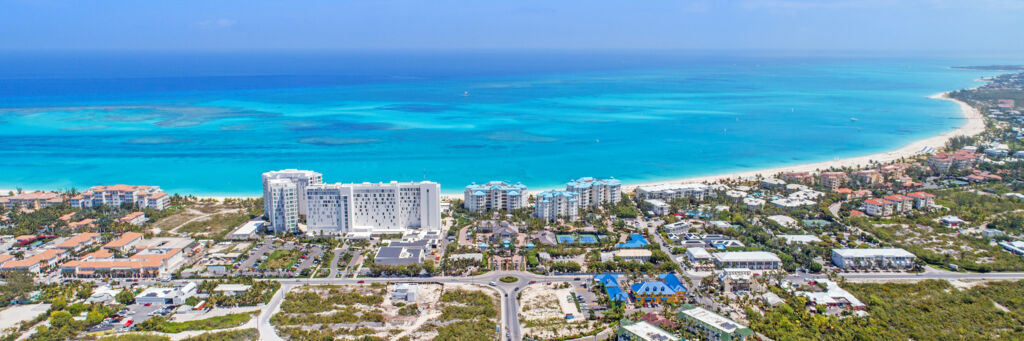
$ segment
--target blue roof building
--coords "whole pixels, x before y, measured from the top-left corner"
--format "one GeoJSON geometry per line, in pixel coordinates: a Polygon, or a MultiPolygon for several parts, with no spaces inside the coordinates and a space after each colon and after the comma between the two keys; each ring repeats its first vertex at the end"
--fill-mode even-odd
{"type": "Polygon", "coordinates": [[[675,274],[661,274],[659,276],[669,288],[673,290],[678,293],[684,293],[688,290],[686,288],[680,280],[675,274]]]}
{"type": "Polygon", "coordinates": [[[616,274],[600,274],[593,276],[593,281],[601,284],[606,287],[618,287],[619,285],[618,281],[620,275],[616,274]]]}
{"type": "Polygon", "coordinates": [[[620,288],[616,286],[610,287],[605,287],[605,291],[609,298],[609,301],[614,302],[628,302],[629,298],[627,294],[620,289],[620,288]]]}
{"type": "Polygon", "coordinates": [[[525,198],[526,186],[520,183],[512,184],[502,181],[491,181],[485,184],[473,184],[466,186],[464,194],[464,207],[473,212],[484,212],[490,210],[505,210],[510,212],[517,209],[524,207],[526,202],[525,198]]]}
{"type": "Polygon", "coordinates": [[[637,305],[648,304],[674,303],[683,300],[682,295],[668,286],[665,282],[659,281],[648,281],[634,284],[630,287],[637,305]]]}
{"type": "Polygon", "coordinates": [[[613,178],[605,179],[598,179],[591,177],[585,177],[568,182],[566,189],[568,191],[578,193],[581,207],[599,207],[605,203],[618,203],[621,199],[621,181],[613,178]]]}
{"type": "Polygon", "coordinates": [[[548,191],[542,192],[536,195],[535,209],[534,216],[547,221],[554,221],[560,218],[563,218],[569,221],[573,221],[577,220],[580,206],[578,193],[562,190],[560,191],[548,191]]]}

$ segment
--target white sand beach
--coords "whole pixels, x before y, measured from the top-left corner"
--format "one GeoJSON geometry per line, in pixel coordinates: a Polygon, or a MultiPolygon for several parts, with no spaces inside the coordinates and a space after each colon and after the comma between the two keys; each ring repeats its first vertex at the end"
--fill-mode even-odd
{"type": "Polygon", "coordinates": [[[725,179],[753,177],[760,175],[764,177],[769,177],[775,174],[785,172],[796,172],[824,170],[830,168],[841,168],[845,167],[854,168],[867,166],[874,162],[885,163],[921,154],[927,148],[941,149],[947,141],[957,136],[972,136],[982,133],[985,129],[984,117],[978,110],[963,102],[949,97],[947,93],[940,93],[928,97],[934,99],[953,101],[958,104],[966,122],[958,128],[939,135],[915,141],[895,150],[856,157],[796,165],[716,175],[681,179],[671,181],[623,185],[623,191],[631,191],[639,186],[672,183],[714,182],[725,179]]]}

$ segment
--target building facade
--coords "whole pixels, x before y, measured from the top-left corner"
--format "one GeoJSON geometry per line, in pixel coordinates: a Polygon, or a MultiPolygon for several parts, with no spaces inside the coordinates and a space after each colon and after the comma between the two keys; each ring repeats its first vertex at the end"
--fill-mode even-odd
{"type": "Polygon", "coordinates": [[[518,183],[514,185],[503,181],[492,181],[485,184],[479,185],[475,183],[465,187],[464,198],[464,207],[470,211],[478,213],[490,210],[503,210],[510,212],[520,208],[525,207],[526,201],[527,186],[518,183]]]}
{"type": "Polygon", "coordinates": [[[264,198],[265,214],[269,223],[269,228],[275,233],[294,233],[298,231],[298,196],[297,185],[292,181],[288,179],[270,179],[264,183],[264,198]]]}
{"type": "Polygon", "coordinates": [[[838,267],[844,269],[896,268],[907,269],[914,267],[916,256],[906,250],[895,248],[878,248],[874,249],[832,249],[832,261],[838,267]]]}
{"type": "Polygon", "coordinates": [[[747,268],[757,270],[773,270],[781,268],[781,259],[773,253],[762,251],[743,251],[739,252],[717,252],[712,254],[717,267],[724,268],[747,268]]]}
{"type": "Polygon", "coordinates": [[[129,204],[134,205],[139,208],[150,208],[158,210],[162,210],[170,206],[169,197],[159,187],[155,186],[112,185],[114,186],[96,186],[85,192],[71,198],[70,203],[73,208],[83,208],[100,206],[104,205],[107,206],[118,207],[124,204],[129,204]]]}
{"type": "Polygon", "coordinates": [[[307,226],[310,234],[345,235],[354,232],[380,234],[405,232],[411,230],[441,230],[440,185],[434,182],[424,181],[422,182],[403,182],[344,184],[322,184],[308,186],[305,194],[308,205],[307,226]]]}
{"type": "Polygon", "coordinates": [[[616,204],[621,200],[621,181],[613,178],[605,179],[598,179],[591,177],[585,177],[568,182],[566,187],[566,191],[577,193],[580,203],[580,207],[588,208],[591,207],[596,208],[606,203],[616,204]]]}
{"type": "Polygon", "coordinates": [[[578,212],[580,207],[577,193],[568,191],[552,191],[540,192],[536,197],[534,216],[548,221],[554,221],[560,218],[563,218],[569,221],[575,221],[578,217],[578,212]]]}
{"type": "Polygon", "coordinates": [[[753,335],[753,331],[746,327],[732,320],[702,308],[687,304],[684,304],[678,316],[685,328],[692,333],[699,335],[701,340],[718,341],[741,341],[753,335]]]}
{"type": "Polygon", "coordinates": [[[658,199],[668,201],[681,198],[692,198],[698,200],[702,200],[707,197],[713,195],[713,187],[700,183],[690,183],[688,184],[664,184],[645,186],[641,186],[636,189],[637,196],[639,200],[658,199]]]}
{"type": "Polygon", "coordinates": [[[819,181],[823,187],[827,188],[833,191],[845,185],[848,180],[848,175],[844,172],[824,172],[819,175],[819,181]]]}
{"type": "Polygon", "coordinates": [[[307,186],[320,184],[324,183],[322,174],[314,171],[293,169],[287,169],[283,170],[266,172],[262,174],[265,203],[265,212],[270,212],[267,208],[266,198],[268,194],[268,184],[270,180],[281,179],[289,181],[295,184],[296,192],[298,196],[296,204],[297,215],[305,216],[307,213],[305,198],[304,194],[307,186]]]}

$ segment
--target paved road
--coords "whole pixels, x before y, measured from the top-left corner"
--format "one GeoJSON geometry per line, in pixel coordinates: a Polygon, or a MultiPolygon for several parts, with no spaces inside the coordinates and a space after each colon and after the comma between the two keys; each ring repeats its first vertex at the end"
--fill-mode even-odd
{"type": "Polygon", "coordinates": [[[971,273],[951,272],[938,270],[936,271],[921,273],[905,273],[891,272],[869,273],[842,273],[839,275],[850,281],[863,280],[895,280],[918,279],[971,280],[1017,280],[1024,279],[1024,273],[1019,272],[981,273],[971,273]]]}
{"type": "MultiPolygon", "coordinates": [[[[477,276],[465,277],[421,277],[399,278],[312,278],[264,279],[282,282],[282,287],[261,312],[258,321],[261,340],[280,340],[269,321],[270,317],[279,310],[285,292],[298,285],[315,284],[355,284],[359,281],[371,282],[410,283],[451,283],[476,284],[494,288],[500,294],[502,315],[499,322],[501,327],[501,340],[522,340],[518,312],[518,293],[532,281],[537,283],[568,282],[578,285],[589,279],[590,275],[539,275],[531,273],[514,271],[499,271],[477,276]],[[498,279],[504,276],[514,276],[520,280],[513,283],[504,283],[498,279]],[[504,336],[507,330],[509,337],[504,336]],[[495,286],[489,286],[492,281],[495,286]],[[580,281],[574,279],[579,277],[580,281]]],[[[990,279],[1015,280],[1024,279],[1024,273],[959,273],[933,269],[921,273],[843,273],[839,275],[853,281],[859,280],[938,279],[954,280],[959,279],[990,279]]],[[[803,275],[799,277],[814,277],[809,275],[803,275]]],[[[712,302],[700,302],[707,304],[712,302]]]]}
{"type": "Polygon", "coordinates": [[[285,295],[295,284],[282,283],[281,287],[275,294],[265,308],[261,310],[258,319],[258,329],[260,337],[260,340],[283,341],[283,339],[276,334],[276,330],[269,322],[270,317],[280,309],[280,305],[285,295]]]}
{"type": "Polygon", "coordinates": [[[333,250],[334,256],[330,264],[330,269],[329,278],[336,278],[338,274],[338,268],[337,270],[338,263],[343,254],[347,249],[347,245],[342,248],[337,248],[333,250]]]}
{"type": "Polygon", "coordinates": [[[500,293],[502,315],[499,322],[501,326],[502,340],[522,340],[518,312],[518,305],[517,294],[533,280],[537,283],[558,282],[572,282],[578,285],[590,277],[584,276],[555,275],[547,276],[523,272],[507,272],[491,272],[483,275],[470,277],[430,277],[390,278],[320,278],[266,279],[282,282],[282,287],[262,311],[259,317],[259,329],[262,340],[280,340],[274,329],[269,323],[270,316],[278,311],[285,292],[298,285],[315,284],[355,284],[359,281],[372,282],[385,282],[398,283],[402,282],[415,283],[429,282],[434,283],[451,283],[476,284],[491,287],[488,283],[495,282],[493,288],[500,293]],[[514,283],[504,283],[498,279],[504,276],[513,276],[520,279],[514,283]],[[581,281],[577,282],[573,279],[578,277],[581,281]],[[506,330],[509,337],[505,337],[506,330]]]}

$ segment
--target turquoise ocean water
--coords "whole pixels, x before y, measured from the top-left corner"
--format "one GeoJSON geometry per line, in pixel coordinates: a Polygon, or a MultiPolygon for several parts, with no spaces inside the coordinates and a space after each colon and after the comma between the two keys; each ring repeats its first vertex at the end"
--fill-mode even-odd
{"type": "Polygon", "coordinates": [[[271,169],[300,168],[321,171],[329,182],[434,180],[447,192],[459,192],[467,183],[494,180],[520,181],[532,188],[554,187],[579,176],[613,176],[627,183],[664,180],[812,162],[879,152],[955,128],[964,122],[955,103],[926,98],[938,92],[976,86],[975,79],[995,72],[955,70],[952,65],[982,64],[995,61],[919,58],[764,56],[737,54],[572,52],[558,53],[504,52],[256,53],[37,53],[0,55],[0,188],[56,189],[118,183],[159,185],[171,192],[214,195],[252,195],[260,192],[260,173],[271,169]]]}

